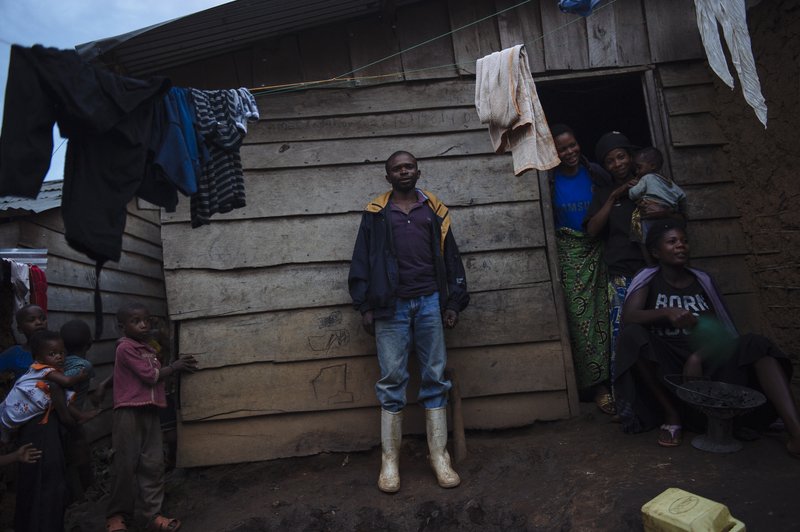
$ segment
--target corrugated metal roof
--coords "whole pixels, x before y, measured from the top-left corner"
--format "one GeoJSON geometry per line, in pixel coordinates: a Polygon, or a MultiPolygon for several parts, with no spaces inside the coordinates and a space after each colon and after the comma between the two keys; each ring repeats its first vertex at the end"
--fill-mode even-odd
{"type": "Polygon", "coordinates": [[[382,12],[388,4],[394,6],[410,4],[420,0],[237,0],[201,12],[126,34],[77,46],[79,53],[88,60],[99,56],[101,61],[121,65],[129,75],[138,76],[243,48],[248,44],[285,34],[342,20],[382,12]]]}
{"type": "Polygon", "coordinates": [[[0,216],[5,217],[23,215],[27,215],[33,213],[38,213],[57,208],[61,206],[62,190],[63,180],[53,181],[44,182],[36,199],[12,196],[4,196],[0,197],[0,216]]]}
{"type": "Polygon", "coordinates": [[[3,249],[0,249],[0,258],[3,259],[12,260],[19,263],[37,266],[44,271],[46,271],[48,259],[47,255],[48,251],[46,248],[39,248],[35,249],[25,248],[7,248],[3,249]]]}

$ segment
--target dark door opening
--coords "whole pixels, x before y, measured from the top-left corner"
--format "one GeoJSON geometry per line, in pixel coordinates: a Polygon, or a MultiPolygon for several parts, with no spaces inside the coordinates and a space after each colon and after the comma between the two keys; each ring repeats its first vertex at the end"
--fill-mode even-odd
{"type": "Polygon", "coordinates": [[[537,91],[549,124],[563,123],[569,125],[575,132],[583,154],[591,160],[595,160],[594,147],[600,136],[609,131],[619,131],[625,134],[634,145],[645,147],[652,145],[647,108],[644,97],[641,74],[635,73],[615,76],[594,76],[589,78],[553,81],[544,81],[537,84],[537,91]]]}

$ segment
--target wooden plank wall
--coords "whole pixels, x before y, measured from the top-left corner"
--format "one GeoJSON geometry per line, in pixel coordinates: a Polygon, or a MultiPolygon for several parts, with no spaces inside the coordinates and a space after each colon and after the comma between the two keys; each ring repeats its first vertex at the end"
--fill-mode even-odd
{"type": "MultiPolygon", "coordinates": [[[[166,317],[166,299],[163,276],[159,213],[157,208],[139,208],[135,200],[129,203],[121,261],[106,263],[101,273],[101,283],[103,307],[103,335],[99,341],[95,341],[89,353],[89,358],[96,370],[95,384],[110,374],[113,369],[116,340],[119,336],[115,315],[119,306],[132,299],[147,304],[154,316],[166,317]]],[[[48,248],[48,263],[46,273],[48,284],[48,328],[57,330],[70,319],[81,319],[88,323],[94,335],[94,299],[95,269],[94,262],[71,248],[66,243],[60,208],[18,219],[12,224],[17,227],[16,247],[48,248]]],[[[87,425],[88,436],[92,441],[110,434],[110,411],[106,411],[87,425]]],[[[104,407],[110,407],[112,403],[108,400],[104,407]]]]}
{"type": "Polygon", "coordinates": [[[474,74],[476,59],[516,44],[526,44],[531,69],[534,74],[616,67],[624,67],[702,58],[704,54],[697,29],[693,0],[606,0],[587,18],[561,13],[553,0],[533,0],[523,4],[518,0],[431,0],[397,8],[392,19],[375,15],[260,41],[244,49],[173,68],[166,72],[176,84],[200,88],[259,87],[324,80],[352,72],[360,80],[334,83],[326,86],[368,85],[420,79],[447,78],[474,74]],[[397,55],[392,55],[434,38],[433,42],[397,55]],[[475,25],[469,24],[484,17],[491,17],[475,25]],[[375,65],[369,64],[388,57],[375,65]]]}
{"type": "Polygon", "coordinates": [[[756,315],[758,308],[756,289],[744,258],[749,252],[740,222],[735,200],[736,188],[732,175],[720,171],[724,145],[728,142],[712,114],[714,89],[712,79],[713,73],[704,61],[687,61],[660,65],[657,71],[663,113],[668,126],[668,153],[673,177],[686,191],[688,200],[689,234],[694,264],[714,274],[737,322],[745,330],[756,331],[760,321],[756,315]]]}
{"type": "MultiPolygon", "coordinates": [[[[368,200],[385,190],[383,162],[392,151],[405,148],[418,156],[423,176],[420,185],[431,189],[451,206],[455,232],[463,253],[473,299],[456,332],[447,334],[451,365],[459,371],[467,428],[499,428],[564,417],[570,414],[571,363],[562,346],[548,259],[537,175],[514,178],[508,157],[492,155],[487,133],[474,113],[474,61],[486,54],[524,41],[534,74],[642,65],[701,56],[698,39],[676,43],[668,32],[648,33],[649,25],[694,16],[692,0],[677,0],[668,11],[649,1],[615,1],[588,19],[560,14],[552,1],[536,0],[472,27],[459,29],[471,21],[518,3],[511,0],[438,0],[398,8],[393,21],[374,16],[267,40],[239,52],[189,64],[165,73],[177,84],[203,88],[260,87],[289,82],[310,82],[354,71],[361,79],[328,85],[323,89],[258,96],[263,120],[252,126],[242,150],[248,199],[248,207],[215,217],[213,224],[192,231],[186,204],[161,219],[169,316],[179,324],[179,350],[196,355],[204,370],[183,380],[178,462],[185,467],[365,448],[378,442],[378,407],[372,387],[378,375],[373,339],[361,330],[359,316],[350,308],[345,279],[361,210],[368,200]],[[371,62],[457,28],[458,32],[364,69],[371,62]]],[[[406,431],[417,432],[423,429],[418,409],[410,407],[406,431]]]]}
{"type": "MultiPolygon", "coordinates": [[[[361,211],[370,199],[388,189],[382,162],[396,149],[406,149],[418,156],[423,177],[419,185],[437,193],[451,208],[454,232],[462,252],[473,300],[456,331],[447,334],[451,365],[459,374],[468,428],[498,428],[569,416],[567,383],[546,253],[536,174],[514,177],[509,156],[493,156],[487,132],[478,122],[473,107],[474,83],[468,80],[421,82],[414,92],[400,84],[260,98],[259,104],[270,118],[253,126],[242,152],[249,206],[218,217],[211,225],[192,230],[186,207],[162,218],[165,270],[171,319],[180,321],[180,352],[195,354],[204,370],[182,380],[180,458],[183,465],[246,461],[377,444],[379,424],[367,422],[379,410],[373,387],[378,375],[373,338],[362,331],[360,317],[351,307],[345,283],[361,211]],[[384,102],[381,110],[353,116],[353,111],[376,101],[384,102]],[[239,445],[212,435],[238,434],[239,445]],[[326,411],[324,424],[313,421],[326,411]]],[[[414,376],[408,398],[413,402],[417,386],[414,376]]],[[[414,415],[405,429],[419,431],[414,415]]]]}

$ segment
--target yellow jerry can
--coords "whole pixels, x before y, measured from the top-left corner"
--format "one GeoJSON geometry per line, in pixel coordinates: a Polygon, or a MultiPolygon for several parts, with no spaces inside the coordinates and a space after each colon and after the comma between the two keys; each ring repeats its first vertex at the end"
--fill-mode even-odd
{"type": "Polygon", "coordinates": [[[644,505],[641,510],[645,532],[745,532],[746,528],[744,523],[732,517],[728,508],[724,505],[677,488],[669,488],[662,493],[644,505]]]}

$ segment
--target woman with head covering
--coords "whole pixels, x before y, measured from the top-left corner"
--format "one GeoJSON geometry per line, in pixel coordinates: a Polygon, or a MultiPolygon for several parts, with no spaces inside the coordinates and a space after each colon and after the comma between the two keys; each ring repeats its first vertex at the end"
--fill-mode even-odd
{"type": "Polygon", "coordinates": [[[602,242],[586,233],[582,224],[592,199],[592,189],[610,182],[610,177],[599,165],[591,163],[583,156],[573,130],[564,124],[556,124],[550,128],[561,163],[552,173],[550,180],[557,248],[561,272],[561,284],[565,293],[567,316],[577,384],[582,396],[593,400],[603,413],[614,414],[614,406],[610,388],[607,279],[606,269],[602,259],[602,242]]]}
{"type": "Polygon", "coordinates": [[[623,308],[623,329],[619,338],[614,380],[618,412],[626,432],[640,432],[660,425],[658,443],[663,446],[675,446],[681,443],[683,421],[680,406],[664,385],[664,375],[682,374],[686,378],[703,378],[760,388],[784,423],[789,435],[787,451],[800,458],[800,417],[790,390],[791,363],[784,354],[765,337],[751,334],[739,336],[728,311],[711,277],[705,272],[689,267],[689,245],[682,222],[674,220],[660,220],[653,225],[647,237],[646,246],[659,265],[639,271],[632,281],[623,308]]]}
{"type": "Polygon", "coordinates": [[[622,133],[614,131],[605,134],[598,140],[595,151],[597,160],[610,175],[608,184],[596,188],[584,222],[588,234],[603,241],[604,245],[603,258],[608,271],[608,283],[611,366],[613,374],[616,340],[619,330],[621,309],[628,286],[633,276],[645,263],[639,246],[631,241],[630,234],[631,217],[636,205],[629,197],[628,192],[637,182],[634,176],[634,167],[632,161],[632,152],[635,148],[622,133]]]}

